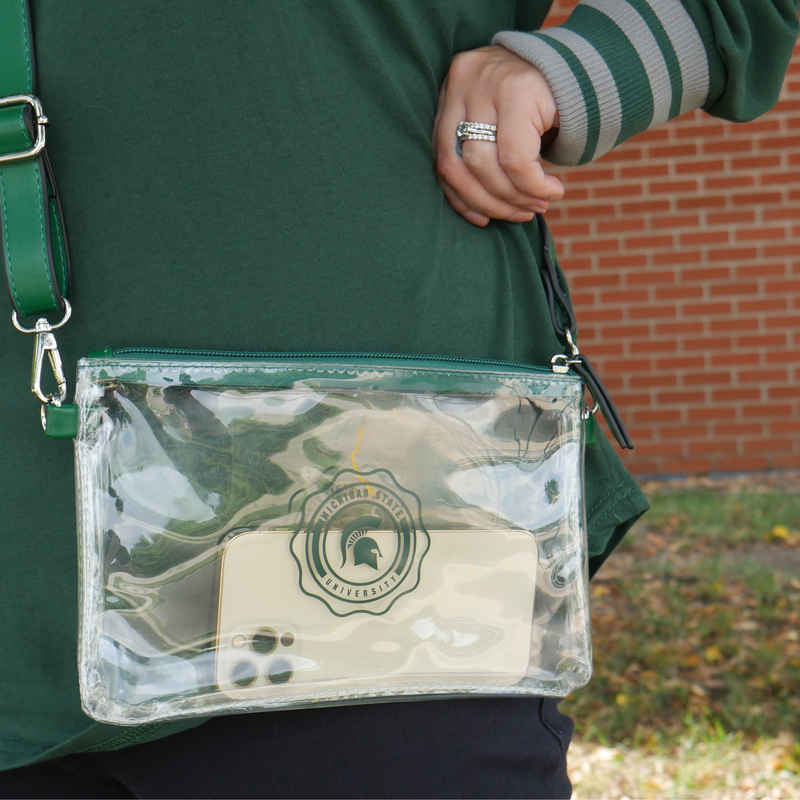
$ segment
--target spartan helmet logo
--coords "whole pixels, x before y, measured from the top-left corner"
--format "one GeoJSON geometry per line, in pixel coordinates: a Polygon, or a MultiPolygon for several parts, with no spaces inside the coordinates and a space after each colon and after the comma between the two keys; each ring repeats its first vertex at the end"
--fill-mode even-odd
{"type": "Polygon", "coordinates": [[[342,558],[342,567],[346,563],[348,550],[352,550],[354,565],[366,564],[378,571],[378,557],[382,557],[378,544],[373,538],[367,535],[369,531],[378,529],[381,524],[381,518],[377,516],[360,516],[347,525],[343,530],[341,538],[342,558]]]}
{"type": "Polygon", "coordinates": [[[340,470],[325,487],[307,496],[302,505],[300,522],[291,542],[291,552],[299,569],[300,587],[304,593],[322,601],[334,615],[344,617],[359,612],[374,615],[385,614],[398,597],[412,592],[419,584],[422,561],[430,546],[430,538],[423,524],[420,499],[416,494],[400,486],[388,470],[378,469],[362,474],[355,470],[340,470]]]}

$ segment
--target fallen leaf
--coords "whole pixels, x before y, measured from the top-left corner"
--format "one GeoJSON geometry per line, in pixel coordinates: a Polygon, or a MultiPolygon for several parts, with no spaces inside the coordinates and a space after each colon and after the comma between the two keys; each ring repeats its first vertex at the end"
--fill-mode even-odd
{"type": "Polygon", "coordinates": [[[789,537],[789,531],[787,527],[781,524],[774,526],[769,535],[774,539],[785,540],[789,537]]]}
{"type": "Polygon", "coordinates": [[[721,660],[723,657],[723,653],[717,645],[712,645],[706,649],[705,654],[705,660],[711,663],[721,660]]]}

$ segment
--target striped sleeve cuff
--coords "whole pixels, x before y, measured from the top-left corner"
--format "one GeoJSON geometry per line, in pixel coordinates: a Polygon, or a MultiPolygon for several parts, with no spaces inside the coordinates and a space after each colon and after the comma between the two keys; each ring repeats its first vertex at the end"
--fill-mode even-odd
{"type": "Polygon", "coordinates": [[[560,26],[532,33],[506,31],[496,34],[492,42],[505,47],[535,65],[542,73],[552,89],[560,117],[559,135],[542,155],[549,161],[563,165],[578,165],[592,161],[631,136],[704,104],[709,93],[709,65],[705,46],[692,19],[679,0],[582,0],[567,22],[560,26]]]}

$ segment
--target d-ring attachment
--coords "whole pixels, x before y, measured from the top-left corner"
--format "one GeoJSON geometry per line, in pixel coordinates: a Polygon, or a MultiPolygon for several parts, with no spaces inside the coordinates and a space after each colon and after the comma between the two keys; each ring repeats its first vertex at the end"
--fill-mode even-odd
{"type": "Polygon", "coordinates": [[[46,434],[47,432],[47,410],[50,405],[61,408],[61,402],[58,397],[52,397],[49,403],[43,403],[40,407],[40,417],[42,428],[46,434]]]}
{"type": "Polygon", "coordinates": [[[46,331],[51,331],[59,329],[68,322],[71,317],[72,311],[70,303],[65,299],[63,299],[64,307],[64,314],[62,318],[58,323],[52,324],[43,318],[39,319],[34,327],[28,328],[21,324],[16,310],[12,311],[12,322],[15,328],[22,333],[35,334],[46,331]]]}
{"type": "Polygon", "coordinates": [[[581,416],[583,420],[587,420],[596,416],[600,408],[599,404],[595,401],[591,407],[592,408],[585,408],[582,413],[581,416]]]}

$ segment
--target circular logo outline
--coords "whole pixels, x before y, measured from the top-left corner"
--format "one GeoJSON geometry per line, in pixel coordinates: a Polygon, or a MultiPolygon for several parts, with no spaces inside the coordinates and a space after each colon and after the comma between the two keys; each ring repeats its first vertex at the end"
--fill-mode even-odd
{"type": "MultiPolygon", "coordinates": [[[[419,584],[421,563],[430,548],[430,537],[422,522],[421,503],[418,495],[400,485],[388,470],[378,469],[363,473],[350,469],[343,469],[336,474],[325,489],[314,492],[303,501],[300,521],[290,543],[290,550],[298,565],[300,590],[305,594],[323,602],[334,615],[343,617],[356,613],[385,614],[398,598],[414,590],[419,584]],[[340,575],[340,570],[331,564],[327,550],[328,534],[345,534],[333,525],[341,513],[358,504],[369,504],[379,509],[390,519],[398,540],[398,545],[390,566],[377,577],[365,582],[358,582],[340,575]],[[326,514],[332,501],[338,504],[333,513],[326,514]]],[[[341,546],[344,554],[346,546],[343,538],[341,546]]]]}

